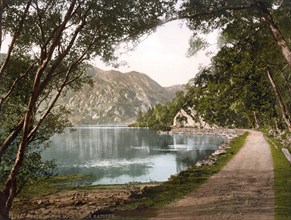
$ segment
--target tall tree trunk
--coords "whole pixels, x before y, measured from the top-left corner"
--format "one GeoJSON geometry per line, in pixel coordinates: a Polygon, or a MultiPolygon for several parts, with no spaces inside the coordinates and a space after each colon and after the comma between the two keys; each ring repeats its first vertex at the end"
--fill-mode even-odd
{"type": "Polygon", "coordinates": [[[261,13],[266,22],[270,29],[274,37],[281,49],[283,55],[287,62],[290,68],[291,66],[291,51],[279,28],[275,23],[271,14],[264,4],[261,0],[255,0],[254,2],[261,13]]]}
{"type": "MultiPolygon", "coordinates": [[[[4,60],[0,68],[0,77],[4,74],[4,70],[5,70],[10,60],[11,55],[14,48],[15,43],[19,36],[20,35],[25,23],[25,21],[28,15],[30,6],[31,6],[32,0],[29,0],[26,5],[25,9],[22,15],[18,24],[16,24],[16,28],[13,34],[12,39],[8,47],[8,51],[7,52],[4,60]]],[[[3,5],[3,1],[5,0],[2,0],[2,7],[4,7],[3,5]]],[[[1,27],[2,29],[4,28],[2,27],[1,27]]]]}
{"type": "Polygon", "coordinates": [[[259,129],[260,127],[258,119],[255,111],[253,111],[254,119],[255,125],[255,129],[259,129]]]}
{"type": "Polygon", "coordinates": [[[282,133],[281,132],[281,129],[279,127],[279,123],[277,118],[274,119],[275,123],[275,127],[278,134],[282,133]]]}
{"type": "Polygon", "coordinates": [[[32,128],[33,112],[33,106],[36,100],[37,93],[30,98],[28,111],[27,111],[25,115],[24,120],[22,131],[22,138],[19,144],[17,153],[15,161],[13,165],[12,169],[11,169],[6,182],[1,192],[0,193],[0,202],[1,212],[0,216],[4,219],[9,219],[9,212],[11,208],[14,197],[15,199],[17,187],[16,184],[16,179],[21,167],[24,160],[25,152],[29,142],[29,134],[32,128]]]}
{"type": "Polygon", "coordinates": [[[30,119],[31,117],[29,112],[28,111],[26,118],[24,126],[24,134],[20,143],[18,149],[17,155],[13,166],[10,172],[6,182],[3,189],[0,193],[0,220],[5,219],[9,219],[9,212],[11,208],[13,200],[16,195],[17,186],[16,185],[16,179],[19,172],[24,159],[25,152],[28,145],[28,135],[30,128],[28,127],[32,124],[30,124],[30,119]]]}
{"type": "Polygon", "coordinates": [[[13,200],[16,194],[16,179],[13,181],[12,181],[8,191],[4,190],[0,194],[0,219],[3,220],[8,220],[10,219],[9,215],[10,209],[11,209],[13,200]]]}
{"type": "Polygon", "coordinates": [[[3,0],[0,0],[0,52],[2,48],[3,28],[3,18],[4,4],[3,0]]]}
{"type": "Polygon", "coordinates": [[[267,71],[267,75],[270,81],[272,87],[274,91],[275,96],[278,102],[282,115],[284,121],[289,131],[291,132],[291,120],[290,116],[287,111],[284,103],[278,88],[277,87],[269,69],[267,71]]]}
{"type": "Polygon", "coordinates": [[[6,204],[6,198],[7,196],[3,193],[5,192],[1,192],[0,195],[0,219],[3,220],[8,220],[9,218],[9,209],[7,209],[6,204]]]}

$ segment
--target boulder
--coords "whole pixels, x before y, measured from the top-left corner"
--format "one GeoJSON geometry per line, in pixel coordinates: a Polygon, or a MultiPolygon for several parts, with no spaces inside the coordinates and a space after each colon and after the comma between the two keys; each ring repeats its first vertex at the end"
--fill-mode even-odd
{"type": "Polygon", "coordinates": [[[226,154],[226,150],[222,149],[220,149],[216,150],[213,154],[212,152],[212,156],[217,156],[226,154]]]}

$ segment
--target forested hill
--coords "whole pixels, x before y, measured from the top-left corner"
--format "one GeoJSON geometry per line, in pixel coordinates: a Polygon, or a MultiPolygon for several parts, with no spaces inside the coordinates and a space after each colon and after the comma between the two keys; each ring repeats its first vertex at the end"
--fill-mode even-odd
{"type": "Polygon", "coordinates": [[[165,103],[172,100],[178,90],[183,89],[183,86],[176,86],[164,88],[145,74],[133,71],[132,72],[124,73],[113,70],[109,71],[105,71],[95,67],[90,70],[89,74],[92,78],[92,85],[85,84],[79,92],[70,91],[62,101],[71,111],[70,121],[74,124],[128,124],[134,122],[137,116],[140,111],[146,111],[150,108],[160,103],[165,103]]]}

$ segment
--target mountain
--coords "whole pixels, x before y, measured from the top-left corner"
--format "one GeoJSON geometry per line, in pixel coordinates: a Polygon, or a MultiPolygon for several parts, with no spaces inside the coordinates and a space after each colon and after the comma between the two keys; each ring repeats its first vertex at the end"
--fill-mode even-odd
{"type": "Polygon", "coordinates": [[[178,91],[184,91],[186,87],[185,85],[181,84],[177,85],[175,85],[167,87],[164,87],[167,91],[169,93],[174,97],[178,91]]]}
{"type": "Polygon", "coordinates": [[[183,89],[183,86],[177,86],[165,88],[161,86],[149,77],[147,75],[134,71],[126,73],[122,73],[114,70],[106,71],[97,68],[92,68],[89,73],[92,78],[93,82],[92,86],[85,84],[80,91],[76,92],[71,91],[63,100],[65,104],[71,111],[70,121],[74,124],[128,124],[134,122],[138,113],[141,111],[146,111],[150,108],[160,103],[162,104],[172,100],[178,90],[183,89]]]}

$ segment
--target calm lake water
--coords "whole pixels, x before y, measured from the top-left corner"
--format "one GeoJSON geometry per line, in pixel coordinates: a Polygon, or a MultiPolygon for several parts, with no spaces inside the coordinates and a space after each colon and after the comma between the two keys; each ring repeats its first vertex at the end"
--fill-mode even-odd
{"type": "Polygon", "coordinates": [[[51,138],[50,148],[47,148],[42,154],[44,159],[55,159],[58,166],[58,173],[63,174],[88,174],[94,176],[92,180],[77,184],[120,184],[132,182],[166,181],[171,175],[176,174],[211,154],[217,147],[225,141],[224,137],[214,136],[199,136],[183,134],[167,135],[161,135],[154,131],[147,129],[143,129],[123,127],[76,127],[72,133],[68,130],[65,134],[55,135],[51,138]]]}

